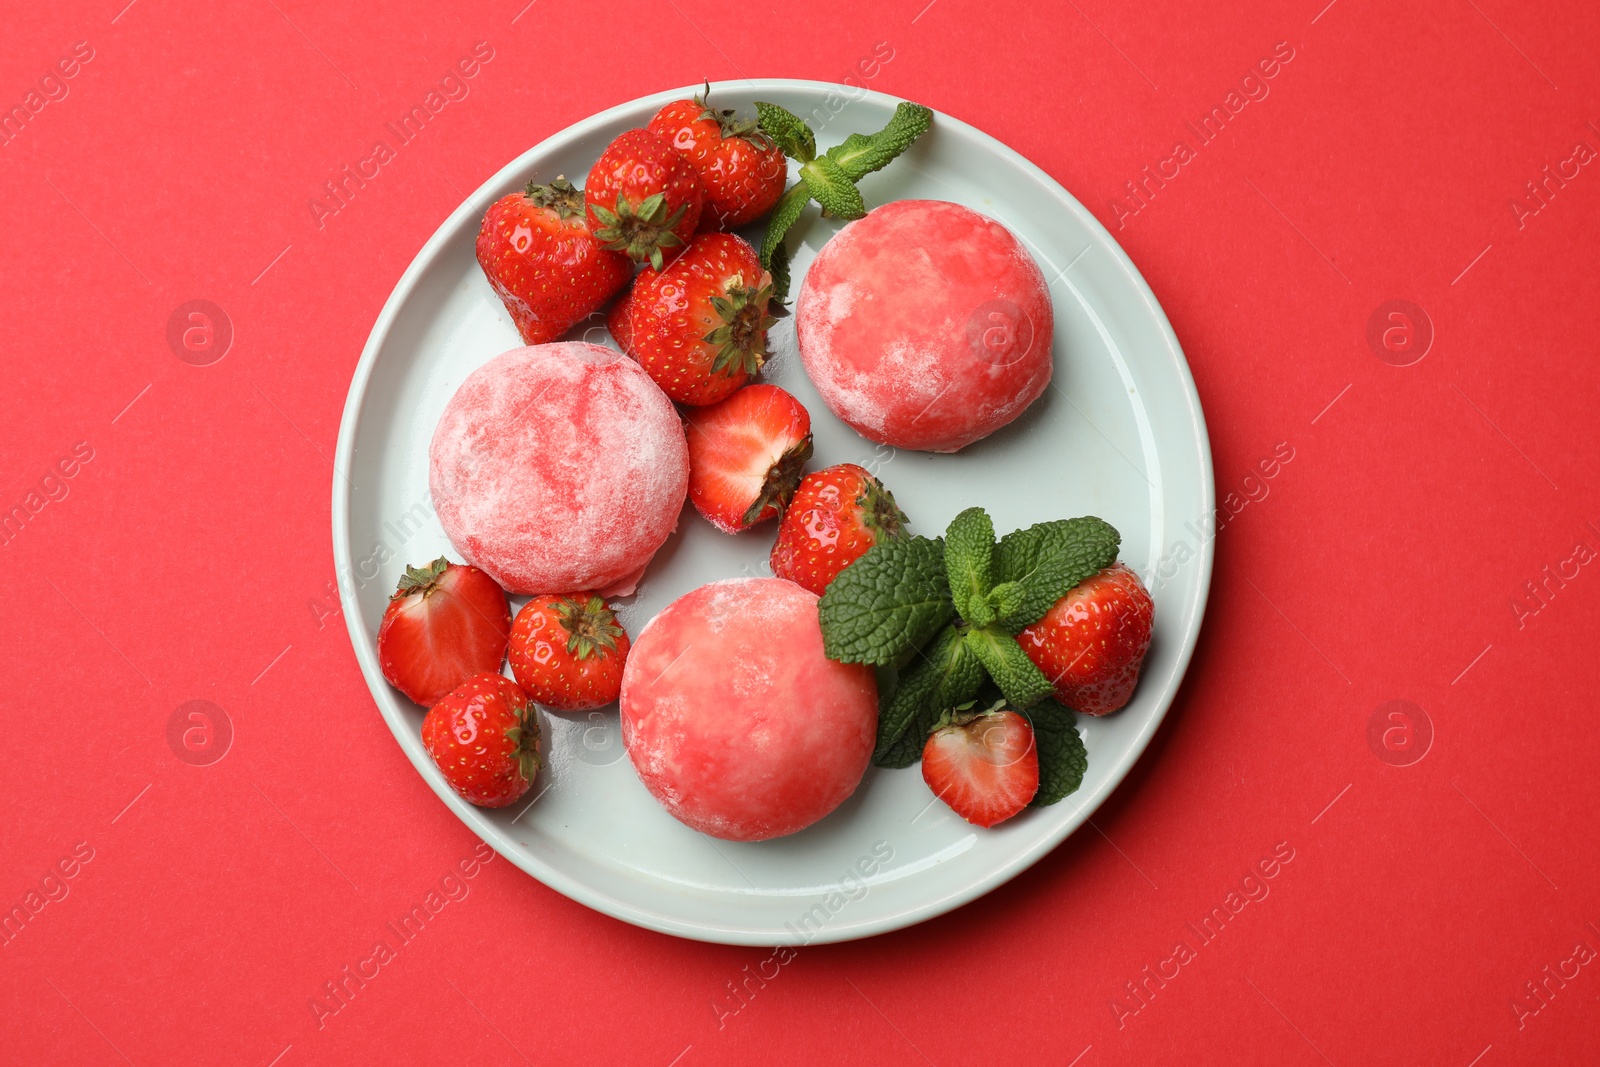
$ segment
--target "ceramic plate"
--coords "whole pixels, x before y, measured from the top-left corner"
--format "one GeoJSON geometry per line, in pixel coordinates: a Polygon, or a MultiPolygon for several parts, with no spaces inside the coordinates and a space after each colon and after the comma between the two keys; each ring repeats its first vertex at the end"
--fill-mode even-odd
{"type": "MultiPolygon", "coordinates": [[[[1145,747],[1175,695],[1198,635],[1211,572],[1213,478],[1204,419],[1185,359],[1163,312],[1134,266],[1099,222],[1047,174],[995,139],[944,114],[906,155],[860,184],[869,205],[908,197],[953,200],[997,218],[1024,239],[1050,283],[1056,315],[1053,387],[1011,426],[955,455],[902,452],[867,442],[830,414],[798,364],[792,317],[777,326],[765,379],[793,392],[812,413],[817,466],[854,461],[879,474],[922,534],[936,536],[964,506],[984,505],[1001,533],[1039,521],[1096,513],[1123,532],[1122,559],[1139,572],[1155,595],[1155,636],[1135,701],[1113,717],[1078,720],[1090,758],[1082,789],[1056,806],[1027,811],[992,831],[976,830],[932,798],[917,770],[869,770],[856,793],[826,819],[799,834],[763,843],[736,844],[705,837],[675,822],[645,791],[623,750],[615,707],[584,715],[541,714],[548,762],[528,801],[498,812],[474,808],[453,795],[420,744],[422,710],[384,683],[373,642],[387,600],[405,566],[455,552],[434,516],[428,496],[427,448],[440,411],[470,371],[521,341],[473,258],[475,235],[488,204],[532,179],[580,178],[615,134],[644,124],[666,102],[692,95],[692,87],[638,99],[580,122],[533,148],[481,187],[442,224],[400,279],[371,332],[351,385],[339,436],[331,515],[343,608],[357,657],[378,707],[420,775],[473,832],[535,878],[590,907],[644,927],[706,941],[766,945],[846,940],[897,929],[953,909],[1016,876],[1077,829],[1121,781],[1145,747]]],[[[631,635],[673,599],[704,582],[766,572],[774,523],[734,538],[718,533],[687,505],[679,526],[619,613],[631,635]]],[[[809,118],[823,147],[884,126],[897,100],[851,87],[790,80],[758,80],[717,86],[718,105],[753,111],[753,100],[771,100],[809,118]]],[[[791,235],[795,291],[817,250],[839,226],[811,207],[791,235]]],[[[572,335],[610,344],[598,317],[572,335]]]]}

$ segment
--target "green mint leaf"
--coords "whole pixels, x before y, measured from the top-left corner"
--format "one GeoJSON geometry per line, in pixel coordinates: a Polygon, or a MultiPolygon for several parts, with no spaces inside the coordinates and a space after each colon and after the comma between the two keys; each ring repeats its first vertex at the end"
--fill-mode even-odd
{"type": "Polygon", "coordinates": [[[996,618],[1005,618],[1015,615],[1021,609],[1026,593],[1021,583],[1013,581],[999,584],[992,589],[984,599],[996,618]]]}
{"type": "Polygon", "coordinates": [[[786,246],[781,240],[775,247],[767,265],[771,276],[771,303],[769,307],[769,314],[778,317],[789,314],[788,310],[783,306],[787,301],[790,284],[790,273],[789,254],[786,246]]]}
{"type": "Polygon", "coordinates": [[[1041,523],[1006,535],[999,543],[995,556],[995,578],[998,583],[1017,582],[1024,593],[1016,609],[1000,614],[1000,624],[1013,635],[1042,616],[1073,587],[1116,561],[1121,536],[1114,527],[1095,516],[1041,523]]]}
{"type": "Polygon", "coordinates": [[[982,507],[971,507],[959,513],[946,530],[944,561],[953,603],[960,616],[975,627],[982,627],[994,620],[994,612],[985,599],[992,586],[995,537],[992,521],[982,507]]]}
{"type": "Polygon", "coordinates": [[[870,136],[853,134],[841,144],[828,150],[827,155],[852,183],[882,168],[903,152],[931,126],[932,113],[928,108],[909,102],[901,102],[884,130],[870,136]]]}
{"type": "Polygon", "coordinates": [[[784,193],[769,216],[767,228],[760,252],[760,261],[764,267],[770,268],[776,249],[782,244],[788,231],[798,219],[811,197],[810,189],[806,181],[802,179],[784,193]]]}
{"type": "Polygon", "coordinates": [[[1033,729],[1039,762],[1040,781],[1037,793],[1030,803],[1034,806],[1047,806],[1074,792],[1081,786],[1087,767],[1087,753],[1082,739],[1077,732],[1075,713],[1050,700],[1045,700],[1026,713],[1033,729]]]}
{"type": "Polygon", "coordinates": [[[889,666],[925,643],[947,623],[954,614],[944,570],[942,541],[915,537],[878,543],[842,571],[825,590],[818,607],[826,657],[839,662],[862,662],[889,666]]]}
{"type": "Polygon", "coordinates": [[[786,156],[804,162],[810,162],[816,155],[815,135],[804,121],[782,106],[757,100],[758,126],[761,131],[768,135],[786,156]]]}
{"type": "Polygon", "coordinates": [[[812,197],[830,214],[843,219],[852,220],[864,216],[866,212],[864,200],[851,179],[830,156],[821,156],[803,165],[800,169],[801,176],[807,182],[812,197]]]}
{"type": "Polygon", "coordinates": [[[1032,662],[1015,639],[1006,633],[983,629],[967,631],[965,642],[1000,689],[1009,704],[1019,710],[1028,708],[1053,692],[1054,685],[1032,662]]]}
{"type": "Polygon", "coordinates": [[[961,630],[951,624],[926,646],[900,674],[899,683],[890,698],[881,704],[874,762],[882,767],[906,767],[919,759],[929,733],[940,716],[951,708],[970,700],[984,683],[985,675],[982,665],[966,645],[961,630]]]}

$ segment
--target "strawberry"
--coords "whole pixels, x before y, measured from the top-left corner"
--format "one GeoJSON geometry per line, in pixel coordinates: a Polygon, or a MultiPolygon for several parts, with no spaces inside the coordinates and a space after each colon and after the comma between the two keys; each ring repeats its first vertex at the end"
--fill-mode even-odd
{"type": "Polygon", "coordinates": [[[603,152],[587,176],[585,198],[591,231],[606,249],[623,252],[637,263],[647,261],[659,271],[673,249],[681,249],[695,234],[703,206],[705,191],[692,165],[671,145],[646,129],[637,128],[620,134],[603,152]]]}
{"type": "Polygon", "coordinates": [[[505,807],[526,794],[540,767],[540,732],[534,709],[527,696],[513,681],[491,671],[473,676],[434,705],[423,720],[422,733],[423,744],[453,790],[464,799],[481,807],[505,807]]]}
{"type": "Polygon", "coordinates": [[[945,716],[929,737],[922,752],[922,776],[933,792],[967,822],[988,828],[1022,811],[1034,797],[1039,787],[1039,762],[1032,729],[1024,717],[1000,705],[979,715],[963,710],[945,716]]]}
{"type": "Polygon", "coordinates": [[[662,271],[644,267],[631,290],[614,308],[607,322],[620,347],[639,362],[671,399],[688,405],[707,405],[722,400],[744,385],[767,359],[766,333],[775,320],[767,312],[771,296],[771,278],[762,268],[753,248],[737,235],[714,233],[697,235],[687,249],[662,271]]]}
{"type": "Polygon", "coordinates": [[[727,230],[748,224],[765,215],[783,194],[787,173],[787,160],[769,136],[760,130],[756,119],[738,119],[733,110],[715,110],[709,105],[709,86],[691,100],[679,100],[663,106],[646,127],[680,152],[696,170],[706,190],[706,227],[727,230]]]}
{"type": "Polygon", "coordinates": [[[773,574],[794,582],[820,596],[838,573],[881,540],[894,540],[904,536],[907,519],[887,489],[874,476],[856,464],[840,464],[805,475],[783,517],[770,557],[773,574]]]}
{"type": "Polygon", "coordinates": [[[690,463],[688,497],[703,516],[724,532],[735,533],[781,513],[791,498],[812,451],[809,413],[792,395],[774,385],[748,385],[720,403],[691,411],[685,420],[690,463]]]}
{"type": "Polygon", "coordinates": [[[476,243],[476,257],[492,287],[505,305],[526,345],[555,341],[594,311],[630,280],[633,265],[625,254],[603,248],[586,226],[583,194],[562,177],[548,185],[528,184],[524,192],[510,194],[493,203],[486,212],[476,243]]]}
{"type": "Polygon", "coordinates": [[[1038,620],[1021,631],[1017,639],[1031,660],[1056,686],[1056,699],[1064,705],[1089,715],[1104,715],[1125,706],[1131,697],[1152,637],[1153,601],[1137,575],[1119,561],[1083,581],[1059,600],[1038,620]]]}
{"type": "Polygon", "coordinates": [[[568,596],[548,595],[535,597],[522,608],[512,625],[509,660],[518,684],[537,702],[560,711],[578,711],[617,701],[630,640],[602,599],[594,593],[583,592],[568,596]]]}
{"type": "Polygon", "coordinates": [[[385,678],[418,704],[428,707],[478,672],[497,671],[506,652],[511,619],[505,592],[483,571],[470,565],[451,563],[443,556],[424,567],[407,567],[383,615],[377,635],[379,663],[385,678]]]}

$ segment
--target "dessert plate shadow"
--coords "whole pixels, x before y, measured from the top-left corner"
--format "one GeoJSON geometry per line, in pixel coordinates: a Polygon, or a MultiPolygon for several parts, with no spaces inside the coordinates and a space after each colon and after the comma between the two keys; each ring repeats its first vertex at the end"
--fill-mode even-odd
{"type": "MultiPolygon", "coordinates": [[[[428,496],[427,451],[435,423],[454,390],[473,369],[521,341],[474,259],[476,229],[489,203],[531,180],[582,175],[615,134],[646,123],[662,104],[694,94],[693,86],[650,96],[604,111],[555,135],[509,164],[457,208],[417,254],[376,320],[351,384],[338,439],[332,503],[334,548],[342,605],[355,653],[378,708],[422,778],[472,831],[530,875],[579,902],[639,926],[704,941],[757,945],[842,941],[898,929],[956,908],[1018,875],[1078,828],[1126,776],[1174,699],[1199,633],[1212,569],[1214,482],[1203,413],[1181,348],[1149,287],[1107,231],[1062,187],[1022,156],[969,125],[938,113],[931,131],[894,164],[860,183],[869,205],[904,198],[950,199],[995,217],[1022,237],[1049,281],[1055,308],[1055,378],[1047,393],[1013,425],[953,456],[905,452],[867,442],[829,413],[799,366],[791,317],[774,329],[766,380],[792,391],[813,415],[814,468],[848,461],[866,466],[891,488],[916,532],[935,537],[967,505],[986,506],[1001,533],[1042,520],[1096,513],[1123,531],[1122,557],[1153,590],[1155,637],[1134,702],[1113,717],[1078,719],[1090,760],[1082,789],[1055,806],[1028,811],[991,831],[972,828],[935,800],[916,770],[869,770],[857,793],[821,823],[790,837],[750,845],[713,840],[676,823],[646,792],[623,751],[615,707],[581,715],[540,713],[547,763],[527,800],[499,812],[475,808],[453,795],[419,739],[423,711],[383,681],[374,640],[387,599],[406,565],[445,555],[459,559],[435,517],[428,496]]],[[[678,529],[619,613],[630,634],[684,591],[720,578],[766,573],[774,523],[736,537],[720,534],[686,506],[678,529]]],[[[716,87],[718,105],[752,112],[755,99],[774,101],[809,119],[823,147],[883,127],[898,101],[875,92],[815,82],[761,79],[716,87]]],[[[808,264],[839,223],[819,218],[814,204],[790,235],[795,293],[808,264]]],[[[598,317],[572,335],[610,344],[598,317]]]]}

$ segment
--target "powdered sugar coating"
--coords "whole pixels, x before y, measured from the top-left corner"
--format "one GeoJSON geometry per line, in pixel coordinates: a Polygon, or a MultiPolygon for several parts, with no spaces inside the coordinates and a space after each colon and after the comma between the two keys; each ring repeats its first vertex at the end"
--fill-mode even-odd
{"type": "Polygon", "coordinates": [[[437,514],[448,536],[463,556],[513,593],[536,594],[592,589],[611,596],[631,593],[644,568],[675,528],[687,491],[688,457],[681,421],[669,400],[636,362],[610,349],[582,342],[563,342],[519,348],[500,355],[472,373],[452,397],[434,433],[430,450],[430,485],[437,514]]]}
{"type": "Polygon", "coordinates": [[[623,678],[620,704],[623,741],[640,779],[668,811],[691,828],[727,840],[756,841],[796,832],[828,814],[856,789],[871,757],[878,724],[875,674],[869,666],[841,664],[825,659],[817,613],[817,595],[778,578],[737,578],[704,585],[673,602],[641,630],[631,648],[623,678]]]}
{"type": "Polygon", "coordinates": [[[796,325],[801,359],[824,401],[834,413],[870,440],[908,449],[953,452],[1011,422],[1046,390],[1052,371],[1053,312],[1045,278],[1021,242],[999,222],[962,206],[942,201],[904,200],[887,203],[841,229],[820,251],[806,273],[798,298],[796,325]]]}

